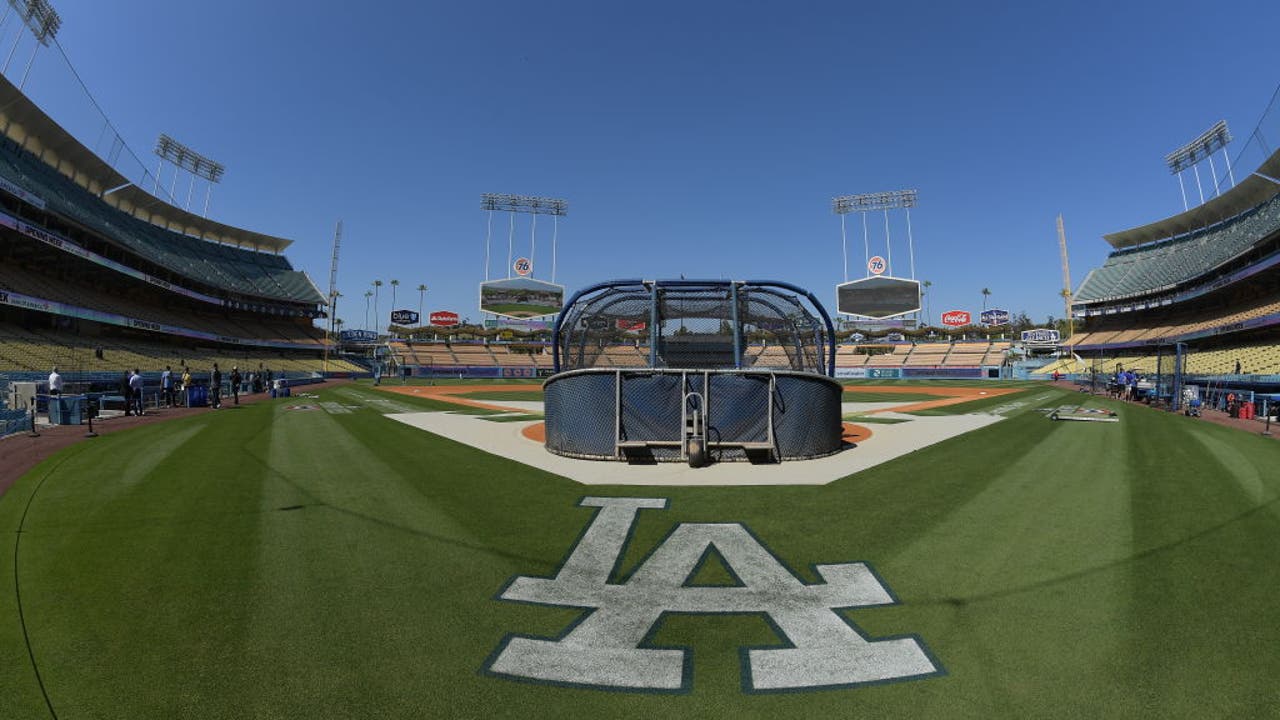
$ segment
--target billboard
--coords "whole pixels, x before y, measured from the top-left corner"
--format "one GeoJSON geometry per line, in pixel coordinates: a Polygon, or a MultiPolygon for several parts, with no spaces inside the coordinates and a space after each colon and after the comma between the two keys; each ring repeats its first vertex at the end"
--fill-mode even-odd
{"type": "Polygon", "coordinates": [[[402,326],[406,326],[415,324],[419,322],[420,316],[418,312],[411,310],[396,310],[391,313],[391,323],[402,326]]]}
{"type": "Polygon", "coordinates": [[[540,317],[558,313],[563,305],[564,293],[564,286],[529,278],[518,277],[484,282],[480,284],[480,310],[486,313],[517,319],[540,317]]]}
{"type": "Polygon", "coordinates": [[[964,327],[972,324],[972,316],[969,311],[959,310],[953,310],[942,313],[941,322],[943,326],[952,327],[964,327]]]}
{"type": "Polygon", "coordinates": [[[1010,314],[1007,310],[1001,309],[990,309],[980,312],[980,321],[983,326],[994,326],[1005,325],[1010,322],[1010,314]]]}
{"type": "Polygon", "coordinates": [[[874,276],[859,280],[843,283],[836,287],[838,313],[880,319],[920,312],[920,285],[918,281],[884,276],[874,276]]]}
{"type": "Polygon", "coordinates": [[[340,332],[340,340],[343,342],[371,342],[376,341],[378,336],[376,332],[367,330],[344,330],[340,332]]]}
{"type": "Polygon", "coordinates": [[[1055,329],[1035,329],[1022,331],[1021,336],[1022,342],[1029,345],[1057,345],[1060,341],[1059,331],[1055,329]]]}
{"type": "Polygon", "coordinates": [[[490,319],[485,319],[483,323],[484,328],[513,330],[526,333],[533,332],[548,331],[552,329],[552,324],[546,321],[532,320],[490,319]]]}
{"type": "Polygon", "coordinates": [[[647,322],[640,320],[624,319],[620,318],[615,320],[615,327],[619,330],[625,332],[643,332],[647,327],[647,322]]]}
{"type": "Polygon", "coordinates": [[[458,314],[450,311],[435,311],[429,314],[429,321],[432,326],[445,327],[458,326],[460,322],[458,314]]]}

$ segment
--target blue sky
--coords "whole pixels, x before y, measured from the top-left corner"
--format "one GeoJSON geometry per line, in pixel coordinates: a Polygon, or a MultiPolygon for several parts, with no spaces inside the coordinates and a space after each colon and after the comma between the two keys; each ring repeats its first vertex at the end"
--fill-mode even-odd
{"type": "MultiPolygon", "coordinates": [[[[401,280],[398,306],[416,309],[420,282],[430,286],[424,310],[452,310],[475,319],[487,224],[478,196],[487,191],[566,198],[570,214],[560,223],[556,280],[570,289],[613,277],[777,278],[809,287],[834,311],[834,285],[843,280],[839,219],[829,209],[832,196],[917,187],[921,204],[911,213],[917,278],[932,281],[932,319],[946,309],[980,310],[983,286],[992,289],[991,304],[1043,318],[1062,315],[1055,217],[1064,214],[1075,286],[1109,249],[1100,236],[1182,211],[1177,181],[1164,168],[1163,155],[1223,118],[1233,129],[1237,177],[1261,161],[1260,147],[1245,144],[1280,81],[1274,61],[1280,6],[1274,2],[1204,3],[627,3],[593,2],[388,3],[380,6],[316,1],[185,3],[127,0],[108,3],[59,0],[60,44],[121,136],[151,171],[154,138],[163,131],[229,167],[224,182],[213,191],[211,218],[296,241],[286,255],[326,289],[334,223],[344,220],[339,314],[351,328],[364,326],[364,293],[374,279],[401,280]]],[[[105,155],[109,144],[55,49],[38,54],[27,89],[55,118],[105,155]]],[[[545,217],[538,227],[535,277],[550,279],[551,226],[545,217]]],[[[850,277],[864,276],[861,224],[850,215],[850,277]]],[[[493,276],[506,276],[506,218],[495,218],[493,276]]],[[[908,276],[903,219],[891,226],[895,275],[908,276]]],[[[529,217],[517,218],[516,255],[528,254],[529,217]]],[[[872,252],[885,248],[882,216],[871,216],[872,252]]],[[[29,37],[16,53],[11,78],[30,52],[29,37]]],[[[12,20],[0,36],[0,53],[12,44],[12,20]]],[[[1271,142],[1280,143],[1280,117],[1270,117],[1271,142]]],[[[383,287],[382,315],[392,309],[383,287]]]]}

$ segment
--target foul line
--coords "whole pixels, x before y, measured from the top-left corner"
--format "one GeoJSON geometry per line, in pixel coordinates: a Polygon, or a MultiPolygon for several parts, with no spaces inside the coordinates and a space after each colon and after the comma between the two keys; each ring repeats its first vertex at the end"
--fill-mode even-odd
{"type": "Polygon", "coordinates": [[[33,489],[25,507],[18,526],[14,545],[13,574],[15,597],[19,621],[30,662],[43,698],[51,717],[57,720],[57,715],[48,693],[35,657],[25,618],[21,596],[19,564],[21,539],[24,533],[25,521],[36,496],[44,484],[61,465],[81,451],[79,449],[64,456],[48,469],[33,489]]]}

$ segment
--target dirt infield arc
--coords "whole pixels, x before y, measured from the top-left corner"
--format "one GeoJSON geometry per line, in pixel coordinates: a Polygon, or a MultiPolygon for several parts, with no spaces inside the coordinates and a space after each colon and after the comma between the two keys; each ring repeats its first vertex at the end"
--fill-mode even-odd
{"type": "MultiPolygon", "coordinates": [[[[883,386],[845,386],[845,393],[883,393],[916,394],[945,397],[874,410],[869,413],[896,412],[910,412],[948,406],[983,398],[1003,395],[1019,391],[1011,388],[943,387],[883,386]]],[[[541,385],[526,385],[494,384],[490,385],[405,386],[380,386],[380,390],[437,400],[464,406],[503,412],[512,412],[518,409],[465,397],[469,394],[491,392],[542,392],[541,385]]]]}
{"type": "MultiPolygon", "coordinates": [[[[874,410],[867,414],[889,412],[909,412],[953,405],[981,398],[1000,396],[1018,391],[1013,389],[961,387],[850,386],[845,388],[845,393],[887,393],[934,395],[934,399],[874,410]],[[939,394],[946,397],[936,398],[939,394]]],[[[463,406],[502,412],[522,411],[516,408],[465,397],[470,394],[490,392],[541,392],[541,385],[481,385],[452,386],[387,386],[378,388],[389,392],[427,398],[463,406]]],[[[843,422],[843,438],[846,443],[855,444],[868,440],[874,433],[865,425],[843,422]]],[[[522,428],[521,435],[527,439],[540,444],[545,443],[545,423],[537,422],[522,428]]]]}

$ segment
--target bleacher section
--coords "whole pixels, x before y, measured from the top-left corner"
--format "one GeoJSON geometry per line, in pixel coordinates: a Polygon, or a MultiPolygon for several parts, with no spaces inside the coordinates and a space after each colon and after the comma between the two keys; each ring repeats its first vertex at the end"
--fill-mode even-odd
{"type": "MultiPolygon", "coordinates": [[[[1184,372],[1191,375],[1235,375],[1235,363],[1240,362],[1240,375],[1256,375],[1263,376],[1280,375],[1280,343],[1260,343],[1236,347],[1207,350],[1192,350],[1185,357],[1184,372]]],[[[1110,354],[1101,357],[1092,355],[1083,358],[1085,367],[1091,367],[1101,374],[1109,374],[1118,366],[1145,374],[1168,373],[1172,371],[1174,359],[1170,352],[1160,354],[1150,353],[1132,355],[1110,354]]],[[[1071,357],[1047,365],[1034,371],[1033,375],[1051,375],[1055,370],[1064,374],[1081,372],[1081,365],[1071,357]]]]}
{"type": "MultiPolygon", "coordinates": [[[[48,372],[55,364],[65,372],[121,372],[126,369],[140,368],[146,371],[156,371],[167,365],[176,368],[184,364],[193,368],[207,369],[216,361],[226,370],[237,365],[243,369],[257,368],[260,364],[273,370],[295,372],[322,372],[326,368],[323,358],[307,353],[219,348],[197,348],[176,347],[168,343],[136,340],[125,341],[83,337],[50,330],[29,330],[9,325],[0,325],[0,372],[17,371],[35,371],[48,372]],[[96,357],[100,348],[103,357],[96,357]]],[[[365,368],[340,358],[330,358],[327,370],[337,372],[363,372],[365,368]]]]}
{"type": "Polygon", "coordinates": [[[1280,315],[1280,301],[1269,297],[1261,297],[1248,301],[1243,301],[1233,310],[1195,308],[1163,313],[1160,320],[1154,324],[1147,315],[1125,316],[1105,319],[1095,323],[1100,328],[1082,332],[1070,339],[1073,347],[1091,347],[1153,341],[1172,342],[1184,336],[1227,327],[1247,321],[1272,315],[1280,315]]]}
{"type": "Polygon", "coordinates": [[[261,297],[317,305],[326,300],[304,273],[294,270],[284,256],[221,245],[164,229],[115,209],[68,177],[7,140],[0,140],[0,175],[44,200],[48,210],[121,247],[185,277],[192,282],[251,297],[261,297]]]}
{"type": "MultiPolygon", "coordinates": [[[[1007,341],[871,345],[837,345],[836,368],[971,368],[1002,365],[1011,344],[1007,341]]],[[[393,341],[388,346],[399,364],[406,366],[441,368],[469,367],[528,368],[551,369],[552,363],[551,348],[547,345],[532,353],[528,345],[511,346],[504,343],[412,343],[393,341]]],[[[605,346],[596,358],[600,367],[630,368],[646,367],[649,360],[649,347],[630,344],[605,346]]],[[[766,368],[789,369],[793,365],[783,347],[751,345],[743,353],[744,365],[756,369],[766,368]]]]}
{"type": "Polygon", "coordinates": [[[221,336],[320,345],[324,342],[322,334],[316,327],[287,322],[264,320],[251,323],[178,310],[171,306],[133,300],[119,294],[96,289],[87,285],[60,280],[23,268],[0,263],[0,289],[5,289],[80,308],[121,315],[149,322],[188,328],[221,336]]]}
{"type": "Polygon", "coordinates": [[[1260,240],[1280,230],[1280,196],[1276,196],[1251,212],[1221,225],[1186,236],[1129,249],[1117,250],[1108,257],[1103,266],[1090,272],[1075,295],[1076,303],[1095,303],[1160,292],[1199,277],[1246,251],[1260,240]]]}

